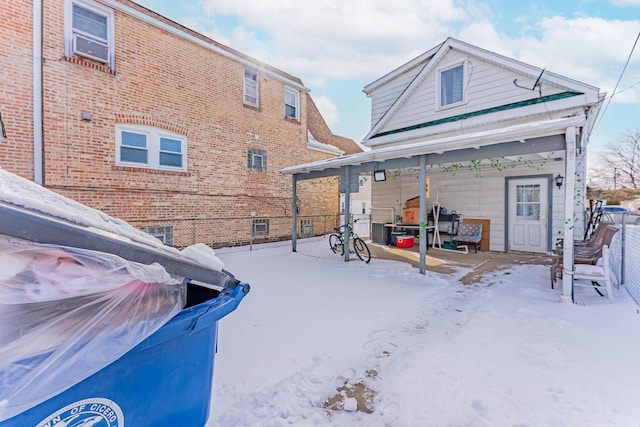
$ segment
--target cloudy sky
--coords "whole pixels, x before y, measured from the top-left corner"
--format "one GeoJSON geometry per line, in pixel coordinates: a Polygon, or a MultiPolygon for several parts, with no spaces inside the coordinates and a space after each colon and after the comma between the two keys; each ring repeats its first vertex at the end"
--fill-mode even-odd
{"type": "Polygon", "coordinates": [[[640,0],[542,0],[534,1],[484,0],[318,0],[181,0],[137,0],[143,5],[169,18],[253,57],[281,69],[302,79],[334,133],[360,141],[370,129],[370,101],[361,91],[366,85],[450,37],[464,41],[595,86],[613,97],[606,100],[591,141],[594,149],[615,140],[624,132],[640,129],[640,42],[635,46],[640,30],[640,0]]]}

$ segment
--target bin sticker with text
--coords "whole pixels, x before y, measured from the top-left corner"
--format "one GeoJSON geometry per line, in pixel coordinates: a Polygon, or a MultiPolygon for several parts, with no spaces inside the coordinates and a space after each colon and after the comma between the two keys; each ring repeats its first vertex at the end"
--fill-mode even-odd
{"type": "Polygon", "coordinates": [[[89,398],[71,404],[57,411],[39,423],[36,427],[124,427],[124,416],[120,407],[114,402],[110,400],[102,398],[89,398]]]}

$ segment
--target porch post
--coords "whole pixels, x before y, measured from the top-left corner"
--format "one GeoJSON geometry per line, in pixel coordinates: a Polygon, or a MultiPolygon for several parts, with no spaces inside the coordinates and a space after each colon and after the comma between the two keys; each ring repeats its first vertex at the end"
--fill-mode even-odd
{"type": "Polygon", "coordinates": [[[297,175],[293,173],[292,178],[292,251],[297,253],[297,175]]]}
{"type": "Polygon", "coordinates": [[[419,269],[421,274],[426,274],[426,263],[427,241],[427,232],[426,227],[427,223],[426,206],[426,155],[420,155],[420,164],[419,179],[420,185],[419,198],[419,219],[420,223],[419,232],[420,266],[419,269]]]}
{"type": "MultiPolygon", "coordinates": [[[[349,166],[345,166],[344,181],[342,185],[344,189],[345,199],[345,204],[344,223],[345,225],[349,223],[350,215],[350,179],[351,167],[349,166]]],[[[350,258],[349,255],[350,232],[348,228],[345,227],[344,238],[344,261],[348,262],[350,258]]]]}
{"type": "Polygon", "coordinates": [[[566,151],[564,196],[565,208],[563,244],[563,265],[562,294],[559,301],[567,303],[573,302],[573,289],[574,249],[575,207],[575,202],[574,198],[575,190],[575,169],[576,147],[576,128],[572,126],[567,128],[565,134],[566,151]]]}

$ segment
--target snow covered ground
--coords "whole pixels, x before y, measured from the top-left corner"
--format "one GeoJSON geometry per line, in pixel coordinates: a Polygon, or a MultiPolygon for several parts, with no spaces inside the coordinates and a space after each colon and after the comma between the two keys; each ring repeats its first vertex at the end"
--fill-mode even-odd
{"type": "Polygon", "coordinates": [[[468,269],[448,276],[429,272],[424,276],[406,263],[374,259],[369,265],[356,261],[346,263],[330,252],[325,238],[299,240],[298,253],[291,253],[290,242],[255,246],[252,251],[239,250],[218,254],[229,271],[251,285],[251,291],[236,310],[219,321],[219,339],[214,378],[211,413],[207,426],[275,427],[280,426],[521,426],[640,426],[640,313],[624,289],[614,289],[615,300],[612,304],[589,288],[576,288],[576,304],[559,303],[560,289],[550,290],[547,266],[512,266],[485,276],[482,282],[468,287],[457,281],[468,269]]]}

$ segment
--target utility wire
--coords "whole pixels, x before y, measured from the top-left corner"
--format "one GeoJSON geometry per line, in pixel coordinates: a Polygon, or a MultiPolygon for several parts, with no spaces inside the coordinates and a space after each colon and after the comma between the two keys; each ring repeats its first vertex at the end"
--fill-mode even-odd
{"type": "Polygon", "coordinates": [[[625,64],[616,84],[612,93],[604,109],[600,115],[598,122],[594,125],[593,132],[601,122],[604,115],[613,98],[616,93],[617,88],[623,76],[630,61],[636,46],[640,37],[640,32],[639,32],[634,43],[630,53],[625,64]]]}

